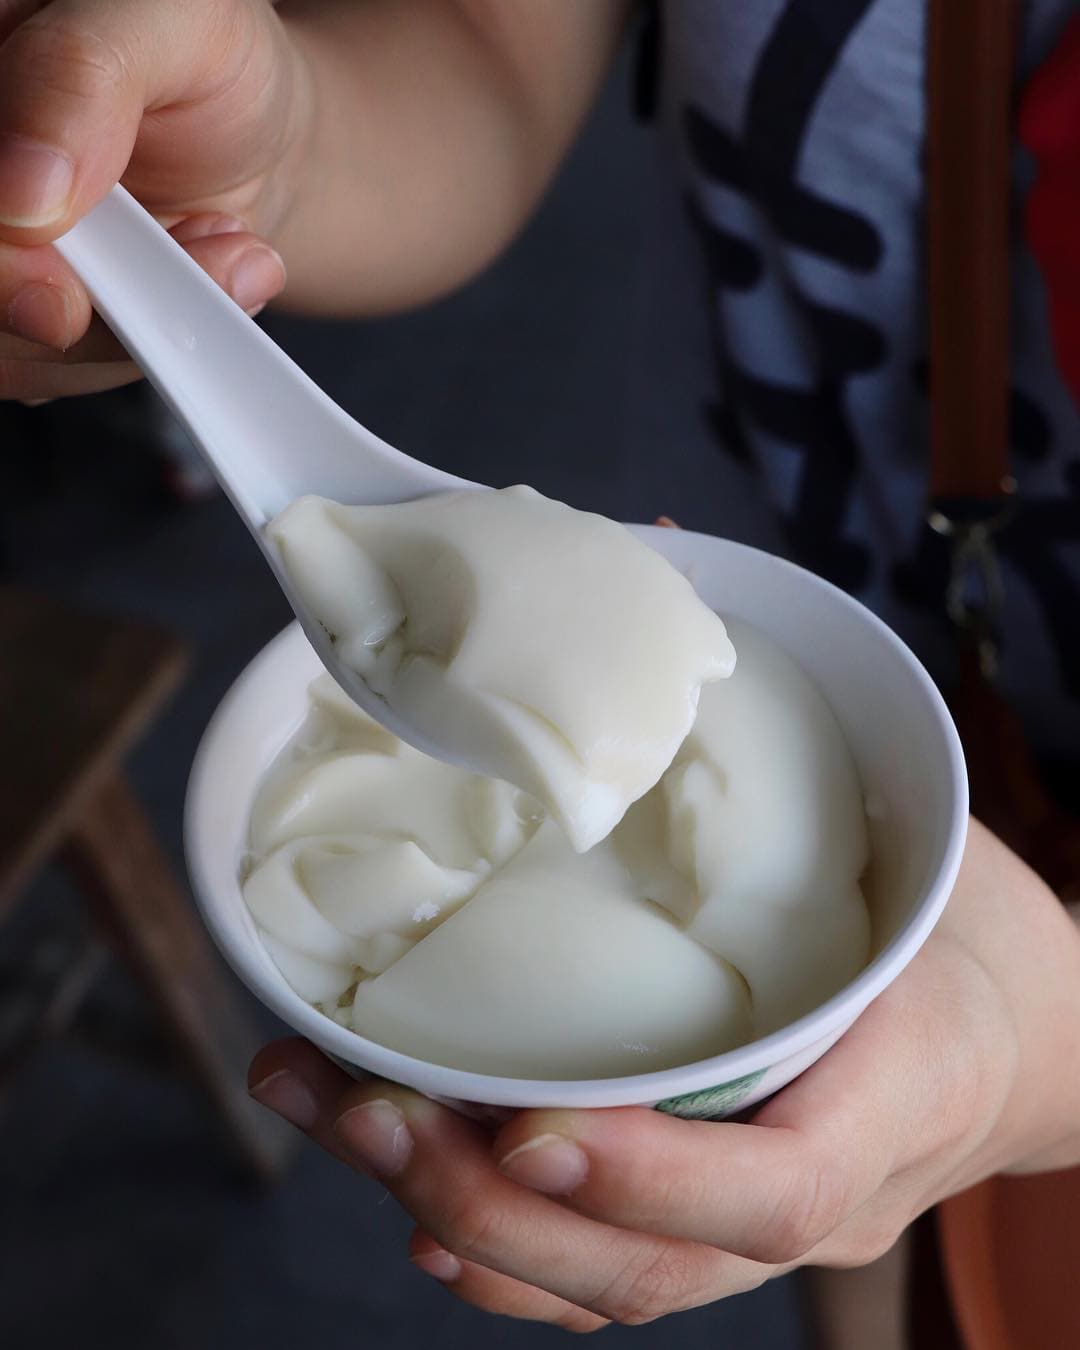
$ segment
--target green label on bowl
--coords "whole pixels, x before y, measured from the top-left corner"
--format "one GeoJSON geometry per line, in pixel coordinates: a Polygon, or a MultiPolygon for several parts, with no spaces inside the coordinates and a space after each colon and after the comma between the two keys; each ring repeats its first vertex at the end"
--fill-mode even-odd
{"type": "Polygon", "coordinates": [[[766,1070],[763,1069],[723,1084],[663,1100],[656,1104],[655,1109],[681,1118],[703,1120],[718,1119],[730,1114],[741,1104],[763,1077],[766,1070]]]}

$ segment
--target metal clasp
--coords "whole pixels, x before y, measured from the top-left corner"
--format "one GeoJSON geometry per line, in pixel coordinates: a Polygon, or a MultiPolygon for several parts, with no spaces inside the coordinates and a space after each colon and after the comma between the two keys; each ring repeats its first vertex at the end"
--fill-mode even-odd
{"type": "Polygon", "coordinates": [[[935,532],[951,541],[950,573],[945,596],[946,610],[950,619],[967,641],[975,646],[983,675],[990,680],[997,673],[1000,623],[1004,602],[1004,592],[997,537],[1013,517],[1013,503],[1007,501],[975,504],[933,504],[927,514],[927,522],[935,532]]]}

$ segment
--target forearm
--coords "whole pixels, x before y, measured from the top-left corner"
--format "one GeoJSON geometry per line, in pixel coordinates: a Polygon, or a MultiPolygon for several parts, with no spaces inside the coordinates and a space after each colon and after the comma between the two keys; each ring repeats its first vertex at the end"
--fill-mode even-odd
{"type": "Polygon", "coordinates": [[[279,9],[298,61],[296,136],[283,172],[289,203],[272,238],[286,260],[290,279],[284,302],[293,308],[326,314],[367,314],[401,309],[436,298],[476,274],[510,241],[534,208],[578,128],[615,50],[628,4],[623,0],[593,0],[582,6],[547,0],[295,0],[279,9]]]}

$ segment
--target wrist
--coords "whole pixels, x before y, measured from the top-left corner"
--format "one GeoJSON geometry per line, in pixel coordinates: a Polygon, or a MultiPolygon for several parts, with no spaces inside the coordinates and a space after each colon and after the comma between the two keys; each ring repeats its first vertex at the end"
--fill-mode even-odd
{"type": "Polygon", "coordinates": [[[1015,1174],[1063,1169],[1080,1164],[1080,935],[1074,918],[1039,880],[1024,897],[1028,904],[1026,922],[1041,979],[1017,1005],[1021,1040],[1019,1067],[1004,1121],[1012,1130],[1008,1157],[1001,1170],[1015,1174]]]}
{"type": "Polygon", "coordinates": [[[1080,934],[1054,894],[1012,851],[973,819],[961,873],[936,935],[945,948],[952,947],[954,961],[947,981],[954,1007],[952,1034],[960,1039],[971,1084],[961,1097],[971,1115],[963,1127],[968,1140],[963,1161],[949,1180],[949,1194],[995,1173],[1051,1170],[1080,1163],[1080,934]]]}

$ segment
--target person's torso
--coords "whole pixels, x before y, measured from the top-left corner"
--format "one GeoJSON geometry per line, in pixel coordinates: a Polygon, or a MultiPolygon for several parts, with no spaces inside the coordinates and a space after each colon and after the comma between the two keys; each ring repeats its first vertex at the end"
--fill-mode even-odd
{"type": "MultiPolygon", "coordinates": [[[[706,411],[718,454],[753,461],[781,517],[791,552],[799,561],[864,599],[941,670],[950,642],[940,615],[945,550],[930,545],[924,524],[927,465],[926,330],[923,237],[925,54],[925,0],[760,0],[752,5],[716,0],[664,0],[660,120],[680,168],[685,212],[705,257],[717,390],[706,411]]],[[[1044,747],[1080,746],[1080,414],[1054,363],[1042,277],[1018,229],[1013,264],[1012,454],[1022,508],[1004,543],[1007,593],[1003,679],[1044,747]]],[[[1020,76],[1023,81],[1051,50],[1074,9],[1073,0],[1026,0],[1020,76]]],[[[1030,162],[1018,148],[1013,181],[1018,204],[1030,175],[1030,162]]]]}

